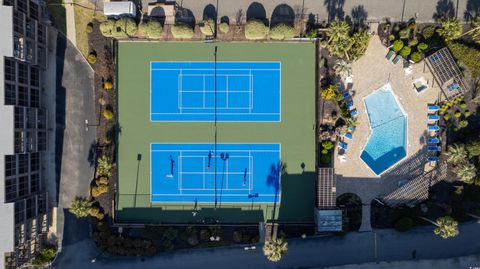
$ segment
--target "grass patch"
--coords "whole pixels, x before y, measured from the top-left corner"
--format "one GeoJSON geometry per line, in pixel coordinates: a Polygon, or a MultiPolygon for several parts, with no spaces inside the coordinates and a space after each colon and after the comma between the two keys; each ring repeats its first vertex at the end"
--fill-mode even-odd
{"type": "Polygon", "coordinates": [[[95,11],[95,5],[88,1],[83,0],[81,1],[76,1],[74,7],[75,20],[76,42],[77,47],[84,57],[87,57],[89,53],[88,36],[86,29],[88,24],[94,19],[100,21],[100,22],[106,20],[106,19],[100,11],[95,11]]]}
{"type": "Polygon", "coordinates": [[[65,8],[63,4],[63,0],[48,0],[47,3],[47,8],[49,15],[50,19],[55,27],[60,31],[66,34],[66,13],[65,8]]]}

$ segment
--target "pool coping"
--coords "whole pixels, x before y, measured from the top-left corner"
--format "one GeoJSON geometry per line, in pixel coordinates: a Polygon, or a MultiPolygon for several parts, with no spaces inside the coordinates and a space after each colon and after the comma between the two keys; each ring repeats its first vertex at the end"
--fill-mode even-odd
{"type": "Polygon", "coordinates": [[[370,133],[367,138],[367,142],[362,146],[358,157],[374,175],[376,178],[381,178],[383,174],[392,170],[407,158],[409,154],[408,149],[408,115],[399,100],[400,99],[394,92],[390,82],[387,83],[374,90],[369,94],[363,97],[362,100],[364,104],[364,111],[367,116],[370,133]],[[405,141],[406,139],[405,149],[406,155],[391,166],[383,171],[378,175],[361,157],[362,154],[370,138],[373,133],[373,131],[365,99],[369,96],[375,93],[380,90],[384,89],[387,85],[388,86],[387,90],[391,93],[400,109],[404,115],[406,120],[405,133],[405,141]]]}

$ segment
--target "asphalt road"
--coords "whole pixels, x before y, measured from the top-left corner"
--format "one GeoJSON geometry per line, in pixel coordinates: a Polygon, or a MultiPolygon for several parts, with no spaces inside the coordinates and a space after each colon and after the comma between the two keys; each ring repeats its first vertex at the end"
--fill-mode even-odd
{"type": "Polygon", "coordinates": [[[407,233],[399,233],[392,230],[381,230],[376,232],[350,233],[342,237],[328,237],[293,240],[289,241],[289,251],[279,263],[273,263],[267,262],[259,245],[256,250],[246,251],[239,247],[183,251],[161,254],[143,261],[139,258],[117,258],[113,259],[97,258],[93,264],[91,260],[100,254],[89,239],[66,247],[56,261],[53,268],[68,268],[72,269],[97,268],[127,269],[138,268],[147,269],[152,268],[167,268],[171,269],[180,268],[238,269],[253,268],[310,268],[384,261],[411,260],[414,250],[416,259],[435,259],[470,255],[480,252],[480,224],[474,222],[461,225],[460,230],[460,235],[452,239],[443,240],[432,233],[433,227],[419,228],[407,233]]]}

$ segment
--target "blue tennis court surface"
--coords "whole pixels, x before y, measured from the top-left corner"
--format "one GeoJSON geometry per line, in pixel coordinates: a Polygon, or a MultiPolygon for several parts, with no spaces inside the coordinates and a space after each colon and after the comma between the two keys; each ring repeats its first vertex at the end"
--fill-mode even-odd
{"type": "Polygon", "coordinates": [[[280,201],[280,144],[217,144],[216,155],[214,144],[151,144],[151,202],[200,202],[207,203],[222,202],[229,203],[256,202],[271,203],[275,201],[280,201]]]}
{"type": "Polygon", "coordinates": [[[158,62],[151,62],[151,121],[215,121],[215,114],[218,121],[261,121],[276,122],[280,121],[281,62],[216,62],[158,62]]]}

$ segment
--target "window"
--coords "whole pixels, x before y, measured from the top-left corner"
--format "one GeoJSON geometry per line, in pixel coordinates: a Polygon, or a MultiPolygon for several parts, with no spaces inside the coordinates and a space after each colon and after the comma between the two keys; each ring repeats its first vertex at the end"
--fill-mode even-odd
{"type": "Polygon", "coordinates": [[[20,129],[24,128],[24,108],[20,107],[15,107],[15,127],[16,129],[20,129]]]}
{"type": "Polygon", "coordinates": [[[27,151],[30,152],[36,151],[37,143],[37,136],[36,132],[32,131],[27,131],[27,151]]]}
{"type": "Polygon", "coordinates": [[[30,219],[36,216],[36,197],[31,197],[26,200],[26,218],[29,219],[30,219]]]}
{"type": "Polygon", "coordinates": [[[42,109],[38,109],[37,120],[37,128],[40,129],[46,129],[46,111],[42,109]]]}
{"type": "Polygon", "coordinates": [[[36,67],[32,66],[30,69],[30,85],[35,87],[39,87],[40,85],[40,80],[39,69],[36,67]]]}
{"type": "Polygon", "coordinates": [[[46,40],[46,27],[43,25],[39,23],[37,26],[37,39],[40,44],[44,44],[45,46],[46,40]]]}
{"type": "Polygon", "coordinates": [[[15,175],[16,175],[16,156],[14,155],[5,155],[5,177],[9,177],[15,175]]]}
{"type": "Polygon", "coordinates": [[[29,105],[28,98],[28,88],[24,86],[20,86],[19,84],[18,89],[18,105],[21,106],[27,106],[29,105]]]}
{"type": "Polygon", "coordinates": [[[36,127],[36,109],[34,108],[27,108],[26,118],[27,126],[28,129],[35,129],[36,127]]]}
{"type": "Polygon", "coordinates": [[[14,82],[16,81],[16,77],[15,62],[13,59],[5,58],[4,63],[5,80],[13,81],[14,82]]]}
{"type": "Polygon", "coordinates": [[[19,174],[27,173],[28,171],[29,160],[28,159],[28,154],[19,154],[18,156],[18,160],[19,174]]]}
{"type": "Polygon", "coordinates": [[[24,151],[24,133],[20,131],[16,131],[14,135],[14,148],[16,153],[23,153],[24,151]]]}
{"type": "Polygon", "coordinates": [[[30,193],[35,193],[39,191],[40,183],[40,177],[38,173],[33,173],[35,174],[31,174],[30,191],[30,193]]]}
{"type": "Polygon", "coordinates": [[[21,176],[19,177],[18,192],[19,197],[21,197],[27,195],[29,190],[28,185],[28,177],[26,174],[25,176],[21,176]]]}
{"type": "Polygon", "coordinates": [[[29,13],[31,18],[35,20],[38,20],[39,10],[38,6],[35,2],[31,1],[30,1],[29,5],[30,7],[30,11],[29,13]]]}
{"type": "MultiPolygon", "coordinates": [[[[15,32],[22,36],[24,35],[24,14],[18,12],[14,12],[14,17],[13,21],[14,27],[14,32],[15,32]]],[[[21,2],[21,1],[22,0],[18,1],[21,2]]]]}
{"type": "Polygon", "coordinates": [[[15,1],[12,0],[4,0],[3,3],[5,6],[13,6],[13,2],[15,1]]]}
{"type": "Polygon", "coordinates": [[[36,108],[38,108],[40,106],[40,102],[39,89],[37,88],[32,87],[31,89],[30,87],[30,106],[36,108]]]}
{"type": "Polygon", "coordinates": [[[25,201],[23,200],[16,202],[14,207],[15,215],[15,224],[20,224],[18,223],[24,222],[25,218],[25,201]]]}
{"type": "Polygon", "coordinates": [[[17,7],[18,11],[20,11],[26,14],[28,10],[27,8],[28,2],[29,1],[23,0],[17,0],[17,7]]]}
{"type": "Polygon", "coordinates": [[[46,132],[42,131],[39,131],[38,134],[38,139],[37,143],[38,151],[45,151],[47,147],[47,141],[46,132]]]}
{"type": "Polygon", "coordinates": [[[20,62],[18,62],[18,82],[24,84],[28,84],[28,65],[24,63],[20,62]]]}
{"type": "Polygon", "coordinates": [[[5,199],[7,202],[12,200],[16,198],[17,196],[17,178],[10,178],[5,180],[5,193],[6,199],[5,199]]]}
{"type": "Polygon", "coordinates": [[[39,153],[32,153],[30,156],[30,163],[31,171],[34,172],[39,171],[40,169],[40,157],[39,153]]]}
{"type": "Polygon", "coordinates": [[[5,83],[5,105],[16,105],[16,89],[15,85],[9,83],[5,83]]]}

